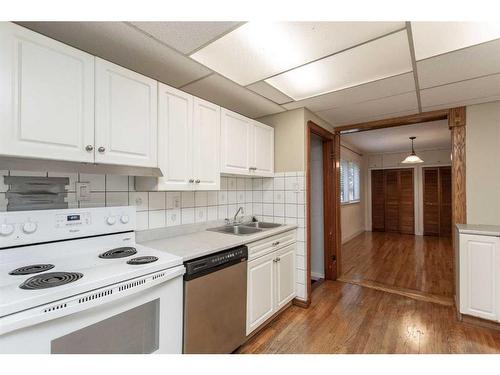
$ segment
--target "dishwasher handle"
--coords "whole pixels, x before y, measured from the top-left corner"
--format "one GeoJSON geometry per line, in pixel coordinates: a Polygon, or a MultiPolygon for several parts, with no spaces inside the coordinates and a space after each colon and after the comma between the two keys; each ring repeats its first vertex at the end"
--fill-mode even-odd
{"type": "Polygon", "coordinates": [[[184,280],[188,281],[214,272],[248,260],[248,250],[246,246],[240,246],[213,254],[185,262],[186,272],[184,276],[184,280]]]}

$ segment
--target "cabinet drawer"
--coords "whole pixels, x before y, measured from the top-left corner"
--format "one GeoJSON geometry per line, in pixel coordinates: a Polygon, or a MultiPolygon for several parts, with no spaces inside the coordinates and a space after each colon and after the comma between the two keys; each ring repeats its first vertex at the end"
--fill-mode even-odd
{"type": "Polygon", "coordinates": [[[289,231],[260,240],[249,244],[247,244],[249,257],[249,260],[255,259],[269,253],[293,243],[296,242],[296,229],[289,231]]]}

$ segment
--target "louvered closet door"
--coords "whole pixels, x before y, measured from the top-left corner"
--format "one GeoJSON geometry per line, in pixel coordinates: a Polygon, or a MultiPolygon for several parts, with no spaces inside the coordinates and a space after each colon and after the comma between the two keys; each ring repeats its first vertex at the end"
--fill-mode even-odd
{"type": "Polygon", "coordinates": [[[413,169],[403,169],[399,171],[400,196],[399,207],[399,229],[400,233],[409,234],[414,234],[414,192],[413,173],[413,169]]]}
{"type": "Polygon", "coordinates": [[[439,214],[439,168],[422,168],[423,178],[423,211],[424,231],[424,235],[439,235],[439,225],[440,221],[439,214]]]}
{"type": "Polygon", "coordinates": [[[440,199],[440,236],[450,236],[452,231],[452,223],[451,192],[451,167],[440,167],[439,172],[440,199]]]}
{"type": "Polygon", "coordinates": [[[372,170],[371,175],[372,208],[372,231],[385,231],[385,200],[384,177],[384,170],[372,170]]]}
{"type": "Polygon", "coordinates": [[[399,210],[400,206],[399,189],[399,170],[384,170],[385,178],[385,231],[390,232],[399,232],[399,210]]]}

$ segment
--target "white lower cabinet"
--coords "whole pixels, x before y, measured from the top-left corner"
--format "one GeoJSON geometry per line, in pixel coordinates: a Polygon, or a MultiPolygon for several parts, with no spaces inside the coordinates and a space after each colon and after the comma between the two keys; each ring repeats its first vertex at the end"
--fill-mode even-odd
{"type": "Polygon", "coordinates": [[[296,271],[295,253],[297,244],[293,243],[280,249],[271,252],[258,258],[249,261],[247,275],[247,324],[246,333],[249,334],[261,325],[295,297],[296,271]]]}
{"type": "Polygon", "coordinates": [[[500,321],[500,237],[471,234],[460,234],[459,238],[459,291],[460,313],[494,321],[500,321]]]}

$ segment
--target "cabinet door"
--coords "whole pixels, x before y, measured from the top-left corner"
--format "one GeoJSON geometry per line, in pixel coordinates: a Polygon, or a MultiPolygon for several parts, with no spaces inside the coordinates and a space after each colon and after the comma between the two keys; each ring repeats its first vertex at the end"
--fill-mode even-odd
{"type": "Polygon", "coordinates": [[[157,167],[157,81],[101,59],[96,58],[96,113],[95,117],[96,143],[95,162],[111,164],[151,167],[157,167]]]}
{"type": "Polygon", "coordinates": [[[221,113],[221,172],[225,173],[249,175],[250,159],[250,148],[252,124],[252,120],[238,114],[222,108],[221,113]]]}
{"type": "Polygon", "coordinates": [[[296,254],[295,256],[296,249],[296,245],[295,243],[282,249],[277,252],[276,273],[276,310],[278,310],[284,306],[295,297],[296,275],[296,254]]]}
{"type": "Polygon", "coordinates": [[[460,311],[461,313],[491,320],[499,320],[500,316],[499,305],[500,289],[500,238],[496,237],[472,235],[460,235],[460,311]]]}
{"type": "Polygon", "coordinates": [[[94,57],[88,54],[11,23],[0,22],[0,155],[86,162],[94,161],[94,68],[94,57]]]}
{"type": "Polygon", "coordinates": [[[247,282],[247,326],[246,333],[249,334],[275,313],[275,294],[274,290],[275,280],[274,282],[275,272],[274,268],[275,263],[276,253],[271,253],[248,263],[247,282]]]}
{"type": "Polygon", "coordinates": [[[253,123],[251,148],[251,162],[252,174],[260,176],[274,176],[274,128],[254,121],[253,123]]]}
{"type": "Polygon", "coordinates": [[[158,154],[159,160],[158,164],[164,176],[160,180],[160,188],[166,190],[192,190],[195,184],[189,181],[194,180],[192,151],[193,123],[193,97],[189,94],[160,83],[159,86],[159,106],[158,143],[159,147],[158,154]]]}
{"type": "Polygon", "coordinates": [[[195,181],[195,190],[218,190],[220,186],[220,107],[214,104],[198,98],[194,98],[193,127],[193,174],[195,181]]]}

